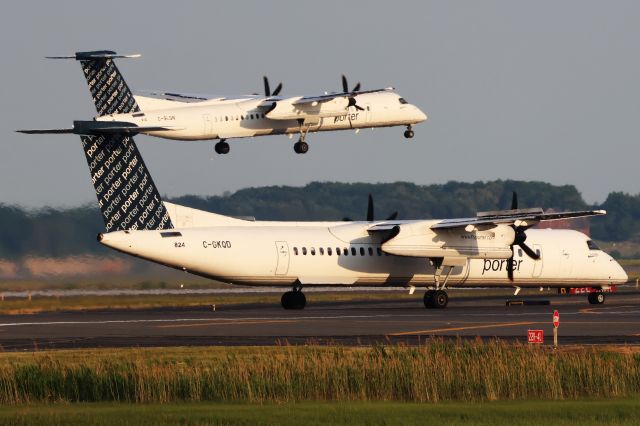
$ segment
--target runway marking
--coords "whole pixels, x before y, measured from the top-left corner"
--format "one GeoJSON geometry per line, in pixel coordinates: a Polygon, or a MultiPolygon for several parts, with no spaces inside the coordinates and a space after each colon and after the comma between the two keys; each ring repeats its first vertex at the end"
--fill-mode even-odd
{"type": "Polygon", "coordinates": [[[391,333],[387,333],[387,335],[392,336],[414,335],[419,334],[426,334],[443,332],[454,331],[461,331],[475,329],[495,328],[537,324],[544,324],[544,322],[515,322],[511,323],[499,323],[480,325],[475,326],[457,327],[434,329],[424,330],[420,330],[403,332],[391,333]]]}
{"type": "Polygon", "coordinates": [[[201,327],[205,327],[215,325],[234,325],[257,324],[284,323],[292,323],[297,321],[295,320],[281,320],[247,321],[242,321],[230,321],[202,323],[188,324],[183,324],[161,325],[155,327],[158,328],[180,328],[201,327]]]}
{"type": "Polygon", "coordinates": [[[151,319],[107,320],[81,321],[56,321],[0,323],[0,327],[25,326],[68,325],[93,325],[116,324],[151,323],[174,323],[216,321],[255,321],[278,320],[288,320],[292,321],[299,320],[330,320],[353,319],[380,318],[409,317],[416,317],[423,318],[430,315],[418,314],[408,314],[404,315],[388,314],[382,314],[378,315],[345,315],[323,316],[306,316],[284,317],[252,317],[240,318],[227,317],[217,318],[213,317],[199,318],[173,318],[151,319]]]}

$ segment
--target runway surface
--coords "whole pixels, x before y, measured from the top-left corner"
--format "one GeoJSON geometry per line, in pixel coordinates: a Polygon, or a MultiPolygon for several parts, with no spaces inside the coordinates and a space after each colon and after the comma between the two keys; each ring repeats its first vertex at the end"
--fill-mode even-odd
{"type": "Polygon", "coordinates": [[[324,344],[372,344],[380,342],[399,342],[417,344],[435,336],[454,338],[494,337],[525,342],[528,329],[543,329],[546,343],[550,343],[553,331],[552,316],[554,308],[560,311],[559,339],[561,344],[640,344],[640,293],[633,291],[608,295],[604,305],[588,305],[585,296],[558,296],[526,299],[550,300],[550,306],[505,306],[505,297],[458,298],[452,296],[448,308],[441,310],[425,309],[419,294],[414,300],[399,299],[391,293],[387,301],[315,302],[309,294],[307,308],[301,311],[286,311],[278,306],[264,304],[219,306],[214,312],[208,305],[200,308],[180,308],[43,313],[24,315],[0,315],[0,345],[4,351],[36,350],[52,348],[130,347],[209,345],[260,345],[317,343],[324,344]]]}

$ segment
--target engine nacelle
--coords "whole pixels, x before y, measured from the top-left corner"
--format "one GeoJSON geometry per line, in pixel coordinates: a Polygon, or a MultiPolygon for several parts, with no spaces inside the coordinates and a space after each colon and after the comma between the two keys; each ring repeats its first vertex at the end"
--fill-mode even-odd
{"type": "Polygon", "coordinates": [[[515,233],[514,229],[508,225],[497,225],[489,229],[481,229],[475,228],[469,231],[462,228],[456,228],[432,230],[430,227],[417,223],[406,226],[402,224],[399,234],[382,245],[382,250],[390,254],[401,256],[440,258],[451,257],[507,259],[512,256],[511,244],[513,244],[515,233]]]}

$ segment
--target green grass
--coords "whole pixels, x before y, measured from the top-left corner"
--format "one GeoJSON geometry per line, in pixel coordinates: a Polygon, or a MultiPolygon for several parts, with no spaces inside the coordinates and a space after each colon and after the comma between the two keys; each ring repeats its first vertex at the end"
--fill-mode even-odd
{"type": "Polygon", "coordinates": [[[315,402],[288,404],[223,404],[201,403],[163,404],[78,404],[26,405],[10,407],[0,407],[0,423],[10,425],[185,425],[224,424],[268,425],[329,425],[338,424],[361,425],[402,425],[411,424],[456,425],[551,425],[555,426],[572,425],[637,425],[640,417],[640,403],[638,399],[619,400],[541,401],[529,401],[478,403],[449,403],[429,404],[380,402],[376,403],[337,403],[315,402]]]}
{"type": "Polygon", "coordinates": [[[411,402],[478,401],[536,399],[622,398],[640,394],[640,352],[627,348],[621,351],[577,347],[554,351],[544,348],[495,341],[455,342],[434,341],[419,347],[389,346],[364,347],[318,346],[174,348],[65,351],[0,354],[0,405],[60,402],[91,402],[162,403],[212,401],[217,402],[286,403],[310,401],[396,401],[411,402]]]}

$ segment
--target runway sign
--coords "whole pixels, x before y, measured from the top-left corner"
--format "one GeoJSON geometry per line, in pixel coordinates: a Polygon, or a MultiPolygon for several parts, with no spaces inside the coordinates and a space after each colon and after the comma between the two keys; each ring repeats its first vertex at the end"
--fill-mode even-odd
{"type": "Polygon", "coordinates": [[[528,330],[528,343],[541,344],[545,343],[544,342],[544,331],[542,330],[528,330]]]}

